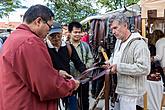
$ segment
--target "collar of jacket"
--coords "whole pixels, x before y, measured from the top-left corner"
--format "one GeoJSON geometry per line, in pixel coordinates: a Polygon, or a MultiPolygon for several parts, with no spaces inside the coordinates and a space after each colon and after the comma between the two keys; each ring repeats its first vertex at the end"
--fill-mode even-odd
{"type": "Polygon", "coordinates": [[[21,24],[15,29],[21,29],[29,31],[36,35],[36,36],[40,38],[39,36],[28,27],[29,26],[25,24],[21,24]]]}

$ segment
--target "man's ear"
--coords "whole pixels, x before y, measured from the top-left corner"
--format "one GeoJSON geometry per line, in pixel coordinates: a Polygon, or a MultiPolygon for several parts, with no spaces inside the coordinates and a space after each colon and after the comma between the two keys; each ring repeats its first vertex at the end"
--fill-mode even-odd
{"type": "Polygon", "coordinates": [[[124,23],[124,27],[126,27],[127,29],[128,25],[127,23],[126,23],[124,23]]]}
{"type": "Polygon", "coordinates": [[[36,25],[40,25],[42,21],[42,18],[41,17],[37,17],[34,21],[36,25]]]}

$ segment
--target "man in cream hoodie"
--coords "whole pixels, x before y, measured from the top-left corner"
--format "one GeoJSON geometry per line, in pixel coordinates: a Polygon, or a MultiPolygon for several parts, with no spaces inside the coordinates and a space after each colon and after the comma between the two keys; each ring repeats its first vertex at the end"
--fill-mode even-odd
{"type": "Polygon", "coordinates": [[[119,102],[118,104],[119,106],[118,110],[136,110],[136,105],[137,101],[140,97],[144,95],[145,91],[145,86],[146,76],[149,74],[150,70],[150,53],[148,49],[147,43],[142,37],[139,33],[131,33],[129,29],[128,28],[128,20],[125,14],[121,13],[117,13],[113,15],[112,16],[110,20],[110,27],[112,31],[112,32],[117,39],[115,46],[114,54],[112,56],[109,61],[110,65],[109,68],[111,69],[111,73],[113,74],[117,74],[117,85],[116,92],[118,95],[119,102]]]}

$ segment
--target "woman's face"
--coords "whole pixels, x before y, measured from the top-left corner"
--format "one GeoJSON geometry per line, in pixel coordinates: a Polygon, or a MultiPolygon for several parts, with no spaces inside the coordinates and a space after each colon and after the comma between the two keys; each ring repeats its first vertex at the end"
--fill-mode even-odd
{"type": "Polygon", "coordinates": [[[59,43],[61,43],[62,33],[60,32],[56,33],[52,33],[54,34],[49,35],[49,39],[53,45],[55,45],[59,43]]]}

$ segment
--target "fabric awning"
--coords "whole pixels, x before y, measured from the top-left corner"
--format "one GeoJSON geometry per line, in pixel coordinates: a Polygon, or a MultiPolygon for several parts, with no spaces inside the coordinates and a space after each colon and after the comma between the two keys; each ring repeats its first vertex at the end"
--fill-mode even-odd
{"type": "Polygon", "coordinates": [[[136,16],[140,15],[140,10],[141,12],[140,7],[138,4],[135,4],[127,7],[126,8],[128,10],[124,10],[126,9],[124,8],[119,9],[108,12],[107,12],[103,14],[92,16],[86,18],[79,23],[84,24],[85,24],[89,21],[95,19],[104,19],[111,16],[112,14],[118,12],[122,12],[126,14],[128,18],[129,17],[136,16]]]}

